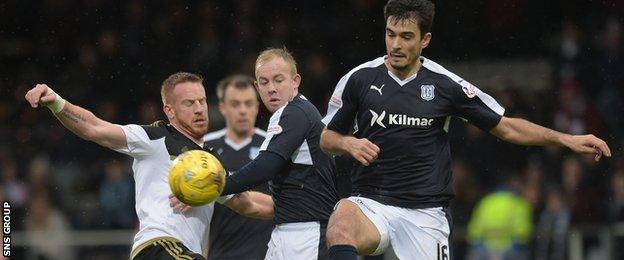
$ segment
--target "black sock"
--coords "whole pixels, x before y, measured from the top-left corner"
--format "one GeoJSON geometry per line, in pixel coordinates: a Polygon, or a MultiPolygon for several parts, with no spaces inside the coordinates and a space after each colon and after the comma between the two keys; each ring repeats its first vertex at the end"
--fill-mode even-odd
{"type": "Polygon", "coordinates": [[[355,247],[351,245],[334,245],[329,248],[329,255],[331,260],[357,260],[357,252],[355,247]]]}

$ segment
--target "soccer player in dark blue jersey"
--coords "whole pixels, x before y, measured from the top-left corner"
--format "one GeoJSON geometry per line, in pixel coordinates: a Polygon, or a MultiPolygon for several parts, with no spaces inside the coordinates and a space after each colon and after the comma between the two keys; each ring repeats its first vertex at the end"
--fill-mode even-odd
{"type": "Polygon", "coordinates": [[[264,104],[272,114],[267,131],[267,136],[260,149],[259,155],[251,162],[229,176],[222,195],[241,193],[269,180],[274,203],[275,221],[276,226],[272,233],[265,259],[327,259],[327,253],[325,239],[326,224],[337,200],[335,185],[335,165],[333,159],[322,151],[319,144],[321,133],[325,126],[317,109],[302,95],[297,91],[302,78],[297,72],[295,60],[286,49],[268,49],[258,56],[255,67],[256,79],[256,87],[264,104]]]}
{"type": "MultiPolygon", "coordinates": [[[[227,77],[219,82],[216,89],[216,93],[219,101],[219,110],[225,119],[226,128],[209,133],[204,136],[205,146],[218,154],[223,165],[227,171],[236,171],[257,157],[262,143],[265,139],[266,132],[254,126],[259,108],[258,95],[254,87],[254,78],[246,75],[235,74],[227,77]]],[[[230,259],[264,259],[267,249],[267,245],[274,227],[272,220],[254,219],[239,215],[234,211],[216,202],[210,225],[208,252],[207,260],[230,259]]],[[[268,181],[254,187],[255,191],[269,194],[268,181]]]]}
{"type": "Polygon", "coordinates": [[[448,123],[451,116],[460,117],[505,141],[525,145],[550,145],[565,146],[576,152],[595,154],[597,161],[602,155],[612,156],[605,142],[592,135],[574,136],[557,132],[522,119],[505,117],[503,108],[490,96],[460,77],[421,55],[422,50],[429,45],[432,35],[430,31],[434,14],[434,5],[428,0],[390,0],[383,9],[386,25],[385,39],[387,55],[365,63],[348,72],[338,83],[330,100],[327,116],[322,120],[328,125],[321,138],[321,145],[324,151],[334,154],[348,154],[359,162],[352,171],[352,196],[339,202],[329,221],[327,235],[330,257],[334,259],[357,259],[355,254],[366,255],[383,253],[390,245],[400,259],[449,259],[449,245],[450,223],[446,209],[453,195],[451,187],[451,159],[448,138],[448,123]]]}

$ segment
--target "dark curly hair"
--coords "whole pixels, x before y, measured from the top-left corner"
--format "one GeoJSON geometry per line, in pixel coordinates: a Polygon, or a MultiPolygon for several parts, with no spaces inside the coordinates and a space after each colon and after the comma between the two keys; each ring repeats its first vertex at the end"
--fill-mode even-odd
{"type": "Polygon", "coordinates": [[[410,20],[415,20],[419,26],[421,33],[421,37],[431,31],[433,20],[435,13],[435,6],[433,2],[429,0],[389,0],[384,8],[384,16],[386,23],[391,16],[395,21],[410,20]]]}

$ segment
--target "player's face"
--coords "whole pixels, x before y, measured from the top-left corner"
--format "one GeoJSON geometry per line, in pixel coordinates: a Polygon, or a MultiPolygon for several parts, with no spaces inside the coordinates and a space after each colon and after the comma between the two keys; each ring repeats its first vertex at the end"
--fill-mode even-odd
{"type": "Polygon", "coordinates": [[[389,66],[398,71],[408,70],[418,63],[419,58],[423,49],[427,47],[431,38],[431,33],[428,33],[421,37],[421,32],[416,20],[412,19],[397,20],[391,15],[387,20],[385,38],[389,66]]]}
{"type": "Polygon", "coordinates": [[[239,89],[235,87],[230,86],[226,88],[223,102],[219,103],[219,108],[226,121],[227,127],[232,130],[238,135],[245,135],[249,133],[253,130],[258,112],[259,104],[255,90],[252,88],[239,89]]]}
{"type": "Polygon", "coordinates": [[[301,78],[299,74],[292,74],[289,64],[282,57],[275,57],[257,66],[256,71],[256,87],[263,102],[269,111],[273,113],[290,101],[297,95],[301,78]]]}
{"type": "Polygon", "coordinates": [[[164,109],[171,123],[175,125],[179,130],[197,139],[201,139],[208,131],[208,108],[207,106],[205,90],[202,84],[195,82],[184,82],[176,85],[171,93],[168,104],[166,104],[164,109]]]}

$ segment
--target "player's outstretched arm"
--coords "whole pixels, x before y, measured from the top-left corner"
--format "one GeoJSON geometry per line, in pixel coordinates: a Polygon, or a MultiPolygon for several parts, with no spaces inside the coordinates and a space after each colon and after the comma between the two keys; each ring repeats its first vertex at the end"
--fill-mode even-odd
{"type": "MultiPolygon", "coordinates": [[[[228,207],[238,213],[238,214],[253,218],[264,219],[272,219],[274,215],[274,204],[271,196],[259,192],[251,191],[247,191],[233,195],[225,196],[218,198],[216,203],[220,203],[228,207]]],[[[169,194],[169,200],[170,206],[175,213],[185,213],[192,209],[192,207],[183,203],[172,194],[169,194]]]]}
{"type": "Polygon", "coordinates": [[[103,120],[97,117],[91,112],[85,109],[67,102],[45,84],[38,84],[26,93],[25,98],[34,109],[40,105],[48,107],[61,123],[68,129],[83,139],[95,142],[101,145],[112,149],[125,148],[127,144],[125,133],[119,126],[103,120]]]}
{"type": "Polygon", "coordinates": [[[352,136],[343,135],[332,130],[324,129],[321,135],[320,142],[321,149],[326,153],[336,155],[348,154],[364,165],[368,165],[377,158],[380,151],[379,147],[365,138],[358,139],[352,136]]]}
{"type": "Polygon", "coordinates": [[[255,159],[248,163],[240,169],[231,174],[227,179],[226,184],[221,194],[222,196],[226,195],[235,194],[250,190],[259,185],[267,182],[277,176],[287,164],[287,161],[279,155],[275,153],[267,151],[262,151],[255,159]]]}
{"type": "Polygon", "coordinates": [[[494,135],[503,140],[517,144],[526,145],[553,146],[565,146],[578,153],[595,154],[595,160],[598,161],[604,155],[611,158],[611,152],[607,144],[602,140],[591,134],[585,135],[572,135],[561,133],[551,129],[543,127],[523,119],[516,118],[502,117],[501,121],[490,131],[494,135]]]}
{"type": "Polygon", "coordinates": [[[251,191],[247,191],[235,195],[230,199],[222,204],[226,206],[238,213],[238,214],[253,218],[262,219],[272,219],[274,216],[274,206],[272,197],[268,195],[259,192],[251,191]]]}

